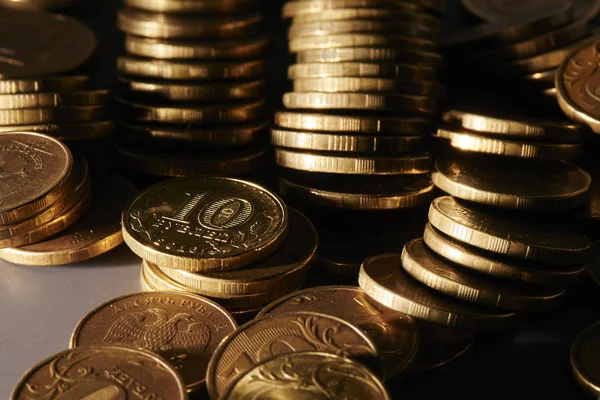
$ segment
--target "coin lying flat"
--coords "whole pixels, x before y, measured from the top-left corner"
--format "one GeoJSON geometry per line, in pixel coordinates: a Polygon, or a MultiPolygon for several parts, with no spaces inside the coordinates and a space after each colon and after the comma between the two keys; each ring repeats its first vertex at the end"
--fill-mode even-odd
{"type": "Polygon", "coordinates": [[[523,218],[499,212],[491,212],[487,209],[466,204],[448,196],[433,199],[429,212],[429,221],[433,227],[445,234],[463,243],[497,254],[553,265],[573,265],[586,263],[591,250],[591,241],[581,233],[560,225],[546,222],[534,221],[525,224],[523,218]]]}
{"type": "Polygon", "coordinates": [[[40,93],[16,94],[0,94],[0,109],[6,110],[11,109],[40,108],[66,106],[90,106],[104,104],[109,100],[109,90],[97,90],[95,91],[76,91],[57,93],[46,92],[40,93]]]}
{"type": "Polygon", "coordinates": [[[590,394],[594,396],[600,395],[600,368],[598,368],[598,361],[600,354],[600,323],[595,323],[583,331],[577,338],[571,347],[570,356],[570,364],[578,383],[590,394]]]}
{"type": "Polygon", "coordinates": [[[100,106],[64,107],[37,108],[25,109],[18,109],[0,110],[0,127],[18,125],[43,124],[51,124],[67,122],[85,122],[101,120],[105,118],[107,111],[106,105],[100,106]]]}
{"type": "Polygon", "coordinates": [[[53,398],[57,392],[64,398],[112,399],[129,398],[142,396],[178,400],[184,400],[188,398],[180,376],[164,359],[148,351],[115,345],[93,345],[62,351],[39,363],[24,374],[12,392],[10,400],[23,400],[41,396],[53,398]]]}
{"type": "Polygon", "coordinates": [[[293,90],[296,92],[322,92],[329,93],[348,92],[393,93],[420,96],[442,97],[446,94],[444,86],[436,82],[420,81],[408,81],[391,78],[355,77],[326,77],[324,78],[303,78],[295,79],[293,83],[293,90]]]}
{"type": "Polygon", "coordinates": [[[435,185],[449,194],[462,199],[503,208],[537,211],[553,211],[575,207],[585,202],[591,183],[590,175],[575,165],[560,161],[524,160],[489,160],[483,165],[478,157],[459,161],[444,159],[436,159],[432,179],[435,185]]]}
{"type": "Polygon", "coordinates": [[[412,279],[401,267],[401,254],[392,253],[379,255],[366,259],[362,264],[359,275],[359,285],[371,299],[387,307],[412,316],[432,322],[458,328],[487,330],[494,329],[510,329],[518,323],[518,315],[461,301],[432,290],[412,279]]]}
{"type": "Polygon", "coordinates": [[[418,174],[426,173],[430,171],[431,157],[429,153],[416,153],[405,155],[399,155],[394,157],[372,156],[367,157],[363,156],[346,156],[332,155],[329,153],[311,153],[286,150],[279,148],[275,150],[275,162],[282,167],[303,171],[342,174],[375,175],[395,175],[418,174]]]}
{"type": "Polygon", "coordinates": [[[29,93],[52,92],[58,92],[79,90],[83,89],[89,78],[85,76],[60,76],[56,77],[48,77],[25,79],[6,79],[0,80],[0,94],[20,94],[29,93]]]}
{"type": "MultiPolygon", "coordinates": [[[[494,22],[526,15],[534,15],[544,11],[565,4],[560,0],[551,0],[519,2],[515,2],[508,0],[483,0],[462,0],[462,4],[473,14],[487,21],[494,22]]],[[[600,11],[600,2],[596,0],[578,0],[573,2],[573,15],[575,19],[585,22],[587,22],[594,18],[600,11]]]]}
{"type": "Polygon", "coordinates": [[[507,69],[520,74],[524,73],[529,74],[555,68],[560,66],[565,58],[578,49],[590,43],[590,38],[585,38],[568,45],[555,49],[545,53],[538,54],[528,58],[518,60],[511,62],[507,65],[507,69]]]}
{"type": "Polygon", "coordinates": [[[451,363],[468,354],[473,347],[475,332],[467,330],[458,329],[419,320],[418,325],[421,344],[415,360],[414,367],[417,371],[427,371],[442,367],[451,363]]]}
{"type": "Polygon", "coordinates": [[[512,281],[518,281],[550,287],[567,287],[579,281],[585,273],[585,267],[583,264],[558,268],[536,263],[529,264],[502,257],[495,254],[489,254],[476,248],[468,246],[463,243],[448,236],[427,224],[423,237],[424,242],[430,249],[446,259],[471,270],[512,281]]]}
{"type": "Polygon", "coordinates": [[[381,306],[369,299],[360,288],[349,286],[321,286],[302,290],[279,299],[265,307],[257,317],[299,311],[309,311],[336,316],[357,326],[373,339],[381,357],[386,378],[397,376],[408,369],[414,360],[419,347],[419,338],[416,320],[407,315],[381,306]]]}
{"type": "Polygon", "coordinates": [[[436,99],[424,96],[403,95],[393,94],[359,93],[342,93],[298,92],[289,92],[284,94],[283,99],[283,103],[286,108],[295,109],[316,109],[339,110],[372,110],[391,111],[416,114],[432,114],[438,105],[436,99]]]}
{"type": "Polygon", "coordinates": [[[181,179],[160,183],[145,190],[124,209],[122,220],[124,239],[131,249],[142,258],[160,266],[198,272],[202,271],[234,269],[251,264],[274,252],[287,236],[288,228],[287,208],[281,199],[273,193],[255,184],[236,179],[214,178],[181,179]]]}
{"type": "Polygon", "coordinates": [[[437,51],[437,46],[436,41],[406,36],[379,34],[355,33],[357,34],[340,34],[321,36],[317,36],[299,37],[291,39],[288,43],[289,51],[293,53],[310,50],[341,48],[360,47],[398,47],[406,50],[421,51],[437,51]]]}
{"type": "Polygon", "coordinates": [[[418,12],[422,10],[420,5],[409,2],[382,0],[311,0],[309,1],[288,1],[284,6],[282,10],[282,16],[288,18],[302,16],[307,14],[318,13],[322,11],[343,9],[346,8],[376,8],[378,7],[392,9],[404,12],[418,12]]]}
{"type": "Polygon", "coordinates": [[[442,67],[444,63],[443,57],[439,53],[428,51],[415,51],[393,47],[349,47],[316,49],[297,52],[296,63],[320,63],[343,62],[357,61],[374,62],[399,62],[409,64],[423,65],[438,68],[442,67]]]}
{"type": "Polygon", "coordinates": [[[348,322],[336,317],[307,311],[298,311],[283,314],[269,315],[251,321],[243,325],[220,344],[214,353],[208,366],[206,383],[211,398],[216,398],[224,393],[225,389],[237,378],[252,368],[254,364],[281,354],[300,351],[317,351],[347,356],[362,357],[374,356],[377,352],[372,340],[358,328],[348,322]]]}
{"type": "Polygon", "coordinates": [[[94,122],[54,123],[50,123],[35,125],[24,125],[0,126],[0,132],[9,132],[18,131],[43,133],[61,140],[67,140],[88,139],[109,137],[113,132],[114,126],[113,121],[92,121],[94,122]]]}
{"type": "Polygon", "coordinates": [[[335,63],[308,63],[292,64],[288,69],[288,76],[289,80],[308,78],[354,77],[385,77],[405,80],[424,81],[437,81],[438,77],[438,71],[434,68],[423,66],[414,66],[409,64],[395,63],[354,62],[353,62],[339,62],[335,63]]]}
{"type": "Polygon", "coordinates": [[[404,22],[398,22],[394,20],[371,20],[363,19],[355,20],[329,21],[323,21],[303,23],[294,22],[290,27],[288,31],[288,38],[291,39],[302,37],[333,35],[351,33],[391,33],[395,35],[419,38],[430,40],[437,40],[437,32],[420,25],[412,24],[407,24],[404,22]]]}
{"type": "Polygon", "coordinates": [[[214,14],[228,14],[236,12],[247,11],[252,10],[256,8],[256,2],[252,0],[201,0],[191,1],[169,0],[126,0],[125,4],[130,7],[154,12],[177,13],[191,13],[214,14]]]}

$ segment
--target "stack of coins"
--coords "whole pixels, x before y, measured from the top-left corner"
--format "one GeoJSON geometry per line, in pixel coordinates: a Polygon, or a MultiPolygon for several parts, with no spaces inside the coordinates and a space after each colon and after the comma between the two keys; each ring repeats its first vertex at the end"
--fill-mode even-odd
{"type": "Polygon", "coordinates": [[[153,186],[144,191],[125,208],[122,219],[123,233],[126,242],[133,251],[143,259],[142,280],[145,289],[189,292],[209,297],[236,315],[251,314],[275,299],[294,291],[304,282],[306,274],[315,260],[318,244],[317,234],[311,222],[299,212],[288,208],[277,195],[255,184],[235,179],[209,177],[171,180],[153,186]]]}
{"type": "Polygon", "coordinates": [[[254,176],[264,168],[268,160],[266,123],[264,119],[264,103],[263,56],[268,41],[260,35],[261,15],[257,10],[260,3],[253,0],[233,0],[229,1],[201,0],[190,2],[175,0],[147,1],[127,0],[118,15],[118,27],[126,33],[125,46],[127,53],[118,59],[120,95],[117,99],[120,109],[118,130],[120,135],[119,154],[124,169],[143,175],[162,177],[190,177],[202,175],[239,176],[254,176]]]}

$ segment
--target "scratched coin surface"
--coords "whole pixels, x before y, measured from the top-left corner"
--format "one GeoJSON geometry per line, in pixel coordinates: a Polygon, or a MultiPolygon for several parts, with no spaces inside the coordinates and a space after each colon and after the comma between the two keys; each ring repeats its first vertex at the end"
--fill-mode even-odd
{"type": "Polygon", "coordinates": [[[376,349],[372,341],[358,328],[339,318],[313,312],[303,311],[266,316],[251,321],[243,325],[221,343],[213,355],[208,368],[206,381],[209,394],[213,399],[218,398],[235,379],[252,368],[255,364],[274,356],[301,351],[317,351],[346,356],[363,357],[368,357],[376,355],[376,349]]]}
{"type": "Polygon", "coordinates": [[[3,10],[0,16],[0,78],[27,77],[35,77],[62,73],[77,68],[90,58],[95,49],[96,40],[92,31],[79,21],[62,15],[38,12],[35,13],[3,10]]]}
{"type": "Polygon", "coordinates": [[[338,317],[349,322],[363,330],[374,342],[382,359],[385,376],[389,378],[396,376],[407,370],[414,360],[419,348],[419,338],[416,320],[408,315],[386,308],[371,300],[360,288],[351,286],[322,286],[302,290],[279,299],[265,307],[258,316],[279,314],[288,312],[305,311],[317,312],[338,317]]]}
{"type": "Polygon", "coordinates": [[[160,183],[145,190],[125,208],[122,218],[124,240],[135,253],[144,259],[161,266],[197,272],[238,268],[259,260],[274,252],[286,237],[288,226],[287,207],[277,195],[258,185],[237,179],[208,177],[172,180],[160,183]]]}
{"type": "Polygon", "coordinates": [[[582,332],[577,338],[571,348],[570,355],[570,359],[571,367],[578,383],[590,394],[594,396],[600,396],[600,322],[594,324],[582,332]]]}
{"type": "Polygon", "coordinates": [[[163,357],[179,372],[189,391],[200,388],[203,384],[208,363],[212,354],[222,340],[237,328],[237,324],[232,316],[224,309],[212,301],[198,295],[169,292],[145,292],[130,294],[110,300],[91,311],[77,324],[71,339],[71,347],[99,344],[121,345],[147,349],[163,357]]]}
{"type": "Polygon", "coordinates": [[[91,345],[63,351],[54,355],[38,364],[25,373],[12,392],[10,400],[49,399],[128,399],[133,398],[187,400],[186,390],[179,374],[163,358],[144,350],[113,345],[91,345]]]}
{"type": "Polygon", "coordinates": [[[256,365],[232,384],[222,396],[222,400],[249,399],[336,399],[387,400],[391,398],[383,385],[377,377],[363,365],[353,360],[326,353],[314,352],[284,354],[256,365]]]}

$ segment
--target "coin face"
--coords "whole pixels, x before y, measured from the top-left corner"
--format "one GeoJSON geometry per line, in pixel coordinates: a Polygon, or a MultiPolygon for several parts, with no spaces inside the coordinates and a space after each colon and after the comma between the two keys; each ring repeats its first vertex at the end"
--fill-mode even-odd
{"type": "Polygon", "coordinates": [[[276,250],[287,235],[288,216],[286,206],[278,196],[257,185],[240,180],[225,178],[191,178],[164,182],[151,187],[144,191],[125,208],[122,219],[124,239],[135,253],[144,259],[161,266],[194,271],[224,270],[244,266],[263,258],[276,250]]]}
{"type": "Polygon", "coordinates": [[[222,396],[223,400],[247,398],[275,399],[292,398],[302,399],[351,398],[375,400],[376,399],[386,400],[390,398],[381,382],[363,365],[349,359],[326,353],[312,352],[302,352],[282,355],[266,361],[255,366],[237,380],[222,396]]]}
{"type": "Polygon", "coordinates": [[[417,353],[419,346],[418,332],[415,319],[405,314],[388,309],[372,301],[360,288],[349,286],[323,286],[302,290],[279,299],[265,307],[258,316],[300,311],[310,311],[335,316],[350,322],[364,331],[374,342],[382,359],[385,374],[388,378],[399,375],[408,368],[417,353]]]}
{"type": "Polygon", "coordinates": [[[579,384],[585,388],[587,392],[595,396],[600,395],[600,369],[598,363],[600,359],[600,323],[596,323],[585,330],[580,334],[572,346],[570,354],[570,360],[572,369],[579,384]]]}
{"type": "Polygon", "coordinates": [[[371,340],[358,328],[341,319],[327,315],[304,311],[266,316],[251,321],[243,325],[218,346],[212,357],[207,374],[207,387],[211,398],[218,398],[233,381],[258,363],[274,356],[301,351],[318,351],[347,356],[361,357],[369,357],[376,354],[375,346],[371,340]]]}
{"type": "Polygon", "coordinates": [[[90,58],[95,49],[96,41],[93,32],[83,24],[75,20],[61,15],[45,13],[34,13],[4,10],[0,16],[0,46],[3,56],[0,65],[0,77],[5,78],[42,76],[62,73],[77,68],[90,58]]]}

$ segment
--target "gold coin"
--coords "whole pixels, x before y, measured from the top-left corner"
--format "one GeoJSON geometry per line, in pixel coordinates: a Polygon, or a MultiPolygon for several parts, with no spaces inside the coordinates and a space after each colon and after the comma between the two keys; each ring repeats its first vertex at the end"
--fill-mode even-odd
{"type": "Polygon", "coordinates": [[[373,176],[362,177],[358,176],[339,176],[315,177],[305,174],[293,180],[291,179],[280,178],[280,193],[286,198],[293,198],[297,201],[302,201],[311,204],[346,209],[375,210],[385,210],[412,208],[428,203],[432,198],[434,187],[428,175],[388,176],[381,177],[373,176]]]}
{"type": "Polygon", "coordinates": [[[114,125],[112,121],[97,121],[92,122],[48,124],[28,125],[0,126],[0,132],[24,131],[29,132],[43,133],[61,140],[70,140],[87,139],[104,138],[109,136],[113,133],[114,125]]]}
{"type": "Polygon", "coordinates": [[[277,195],[258,185],[237,179],[211,177],[172,180],[157,184],[145,190],[125,208],[122,218],[124,240],[131,249],[143,259],[163,267],[180,269],[196,272],[233,269],[245,266],[262,259],[276,251],[288,234],[288,215],[286,206],[277,195]]]}
{"type": "Polygon", "coordinates": [[[358,327],[371,337],[377,347],[382,360],[385,377],[389,378],[397,376],[408,370],[413,362],[419,348],[419,334],[416,320],[408,315],[383,307],[369,299],[360,288],[349,286],[321,286],[302,290],[281,298],[266,306],[257,316],[259,318],[265,315],[275,315],[289,312],[306,311],[332,315],[347,321],[358,327]]]}
{"type": "Polygon", "coordinates": [[[471,246],[497,254],[552,265],[573,265],[586,263],[591,251],[591,242],[584,234],[561,225],[547,222],[533,220],[526,223],[522,217],[496,211],[492,213],[486,209],[461,202],[449,196],[434,198],[429,211],[429,221],[433,227],[452,238],[471,246]]]}
{"type": "Polygon", "coordinates": [[[366,136],[362,136],[346,134],[324,133],[320,133],[308,131],[302,131],[278,129],[271,129],[271,144],[275,146],[304,150],[326,151],[350,153],[381,153],[394,154],[415,152],[423,149],[424,145],[422,136],[378,136],[374,135],[366,136]]]}
{"type": "Polygon", "coordinates": [[[538,263],[527,264],[522,262],[518,263],[508,258],[504,258],[494,254],[490,254],[464,244],[444,234],[427,224],[422,238],[427,246],[442,257],[465,268],[511,281],[518,281],[550,287],[567,287],[579,281],[585,273],[585,265],[577,265],[560,268],[546,266],[538,263]]]}
{"type": "Polygon", "coordinates": [[[436,41],[406,36],[379,34],[335,34],[335,35],[300,37],[290,39],[288,43],[290,52],[297,53],[302,51],[322,49],[344,48],[353,47],[383,47],[388,46],[402,48],[403,50],[424,51],[437,51],[437,45],[436,41]]]}
{"type": "Polygon", "coordinates": [[[489,154],[507,157],[514,157],[522,159],[549,160],[571,160],[579,158],[584,154],[584,145],[581,143],[553,143],[518,141],[510,140],[497,136],[485,136],[481,134],[462,130],[438,128],[436,137],[449,140],[451,146],[460,150],[480,154],[489,154]]]}
{"type": "Polygon", "coordinates": [[[454,110],[451,110],[444,113],[443,118],[445,122],[452,124],[457,124],[469,130],[490,134],[498,134],[504,136],[513,136],[525,139],[532,139],[542,141],[554,141],[566,143],[583,141],[589,138],[589,132],[584,125],[562,122],[528,119],[521,119],[512,117],[506,118],[500,116],[479,114],[454,110]]]}
{"type": "Polygon", "coordinates": [[[265,83],[263,80],[219,83],[187,84],[157,82],[155,81],[144,81],[131,79],[120,77],[118,82],[122,93],[128,93],[145,100],[155,99],[161,101],[220,101],[254,99],[263,96],[265,83]]]}
{"type": "Polygon", "coordinates": [[[83,89],[88,82],[89,78],[85,76],[60,76],[58,77],[48,77],[25,79],[4,79],[0,80],[0,94],[20,94],[29,93],[52,92],[59,92],[79,90],[83,89]]]}
{"type": "Polygon", "coordinates": [[[40,93],[10,94],[0,94],[0,109],[5,110],[11,109],[42,108],[53,107],[86,106],[101,105],[107,103],[109,96],[108,90],[97,90],[95,91],[78,91],[55,93],[46,92],[40,93]]]}
{"type": "Polygon", "coordinates": [[[436,31],[420,25],[414,24],[408,24],[402,21],[390,20],[382,20],[354,19],[353,20],[333,21],[323,21],[303,23],[294,22],[290,27],[288,31],[288,38],[293,39],[301,37],[306,37],[332,35],[351,33],[390,33],[395,35],[419,38],[436,41],[438,37],[438,33],[436,31]]]}
{"type": "Polygon", "coordinates": [[[237,323],[227,311],[214,302],[200,296],[189,294],[170,292],[131,293],[130,294],[112,299],[97,307],[84,316],[75,328],[70,341],[71,349],[89,345],[122,345],[145,349],[162,356],[175,369],[180,373],[189,393],[203,387],[206,369],[211,356],[221,341],[237,328],[237,323]]]}
{"type": "Polygon", "coordinates": [[[556,211],[574,207],[584,203],[587,199],[591,181],[590,175],[575,165],[564,162],[535,160],[491,160],[481,163],[481,158],[472,158],[456,161],[438,158],[435,163],[432,179],[435,185],[442,190],[458,198],[483,204],[510,209],[536,211],[556,211]]]}
{"type": "Polygon", "coordinates": [[[570,364],[576,379],[580,386],[584,388],[586,392],[596,397],[600,395],[600,369],[598,366],[598,360],[600,356],[600,322],[597,322],[586,329],[579,335],[573,344],[570,351],[570,364]]]}
{"type": "MultiPolygon", "coordinates": [[[[238,59],[259,59],[265,52],[268,45],[268,39],[265,37],[260,37],[248,39],[240,39],[235,41],[217,40],[213,42],[201,42],[191,41],[187,42],[179,41],[169,41],[125,35],[125,50],[129,53],[133,55],[158,59],[211,59],[215,60],[238,59]]],[[[184,4],[197,4],[195,2],[184,4]]]]}
{"type": "Polygon", "coordinates": [[[517,282],[508,282],[474,274],[449,263],[425,246],[422,238],[411,240],[404,248],[402,255],[402,265],[405,271],[416,280],[440,292],[455,298],[473,303],[515,311],[537,312],[550,310],[556,308],[561,302],[566,292],[564,289],[556,289],[544,288],[517,282]]]}
{"type": "Polygon", "coordinates": [[[435,111],[437,104],[436,99],[424,96],[401,95],[393,94],[361,93],[332,93],[310,92],[289,92],[284,94],[283,99],[283,103],[286,108],[297,109],[366,110],[386,110],[398,112],[412,113],[431,114],[435,111]]]}
{"type": "Polygon", "coordinates": [[[444,97],[445,93],[445,87],[437,82],[417,81],[408,81],[389,78],[357,77],[325,77],[321,78],[309,78],[295,79],[293,83],[293,90],[296,92],[315,92],[334,93],[345,92],[354,93],[358,92],[377,93],[391,93],[407,95],[435,97],[435,98],[444,97]]]}
{"type": "Polygon", "coordinates": [[[393,63],[346,62],[339,62],[337,63],[314,63],[294,64],[289,67],[288,72],[288,77],[290,80],[306,78],[356,77],[391,77],[403,80],[426,81],[437,81],[439,77],[438,72],[435,68],[424,66],[414,66],[409,64],[393,63]]]}
{"type": "Polygon", "coordinates": [[[105,118],[107,113],[107,107],[103,105],[101,106],[65,107],[38,108],[22,109],[0,110],[0,127],[7,126],[22,125],[45,124],[57,124],[65,122],[84,122],[101,120],[105,118]]]}
{"type": "Polygon", "coordinates": [[[426,119],[414,118],[404,118],[382,117],[336,115],[281,111],[275,113],[275,124],[280,127],[299,130],[314,131],[321,131],[341,133],[354,133],[364,135],[370,134],[383,135],[397,135],[418,136],[424,133],[427,123],[426,119]]]}
{"type": "Polygon", "coordinates": [[[445,366],[468,354],[473,349],[475,332],[448,327],[419,320],[418,326],[421,343],[414,365],[415,370],[420,371],[428,371],[445,366]]]}
{"type": "Polygon", "coordinates": [[[257,33],[261,20],[260,14],[256,13],[242,15],[201,17],[193,15],[174,15],[148,12],[123,7],[117,14],[117,25],[119,29],[128,34],[144,37],[160,39],[218,39],[241,38],[257,33]]]}
{"type": "Polygon", "coordinates": [[[432,290],[411,278],[403,269],[401,265],[401,255],[396,253],[368,257],[361,266],[359,277],[359,285],[370,298],[384,306],[420,319],[457,328],[484,330],[511,329],[517,325],[519,319],[517,314],[473,304],[455,299],[432,290]]]}
{"type": "Polygon", "coordinates": [[[25,400],[41,396],[48,398],[56,398],[57,392],[62,398],[117,399],[131,398],[143,396],[147,398],[181,400],[189,399],[179,373],[162,358],[148,351],[134,348],[115,345],[89,345],[60,352],[39,363],[26,372],[14,389],[11,395],[10,400],[25,400]]]}
{"type": "Polygon", "coordinates": [[[206,382],[210,398],[217,399],[235,379],[251,369],[255,364],[277,355],[301,351],[316,351],[337,354],[345,356],[369,358],[376,355],[377,351],[371,339],[357,327],[342,319],[328,315],[305,311],[269,315],[247,322],[222,342],[214,353],[208,366],[206,382]]]}
{"type": "Polygon", "coordinates": [[[264,69],[264,64],[263,60],[222,62],[216,61],[194,62],[148,59],[126,56],[120,56],[117,61],[117,66],[120,73],[126,75],[130,75],[156,79],[177,80],[203,80],[205,79],[216,80],[251,79],[261,77],[264,69]]]}
{"type": "Polygon", "coordinates": [[[120,223],[120,217],[123,207],[135,195],[136,190],[130,183],[115,175],[102,179],[93,179],[94,194],[89,212],[77,223],[65,231],[50,239],[30,245],[17,248],[10,248],[0,249],[0,259],[21,265],[38,266],[53,266],[85,261],[103,254],[120,245],[123,241],[120,223]]]}
{"type": "Polygon", "coordinates": [[[394,175],[417,174],[428,173],[431,169],[431,158],[430,154],[425,152],[403,155],[385,157],[381,156],[359,156],[332,155],[328,153],[311,153],[286,150],[279,148],[275,150],[275,162],[282,167],[303,171],[342,174],[375,175],[394,175]]]}
{"type": "Polygon", "coordinates": [[[421,6],[410,2],[393,0],[319,0],[297,1],[288,1],[284,6],[282,10],[282,14],[284,18],[297,17],[308,14],[317,13],[328,10],[335,10],[349,8],[385,8],[403,12],[418,12],[422,11],[421,6]]]}
{"type": "Polygon", "coordinates": [[[0,206],[0,224],[5,225],[21,221],[47,209],[67,191],[67,178],[72,168],[73,160],[70,150],[61,142],[46,135],[28,132],[0,133],[0,157],[2,164],[0,176],[0,184],[2,195],[2,200],[0,206]]]}
{"type": "Polygon", "coordinates": [[[440,68],[444,66],[444,60],[442,56],[436,52],[426,51],[415,51],[392,47],[345,47],[341,48],[337,48],[315,49],[298,52],[296,58],[296,63],[322,63],[345,62],[355,61],[376,62],[399,62],[409,64],[429,66],[435,68],[440,68]]]}
{"type": "Polygon", "coordinates": [[[173,124],[232,124],[243,123],[257,120],[262,118],[264,107],[264,101],[260,100],[248,102],[212,104],[192,103],[173,104],[168,102],[161,104],[147,104],[132,102],[126,100],[122,98],[116,98],[117,103],[123,112],[128,115],[126,119],[141,122],[153,122],[173,124]]]}
{"type": "Polygon", "coordinates": [[[527,58],[511,62],[506,66],[511,70],[517,73],[523,73],[530,74],[554,68],[559,67],[563,61],[575,51],[583,46],[587,46],[590,42],[590,38],[588,37],[570,44],[566,46],[554,49],[554,50],[527,58]]]}
{"type": "Polygon", "coordinates": [[[551,68],[551,69],[544,71],[531,74],[525,76],[525,79],[530,82],[545,86],[550,85],[554,85],[555,80],[557,72],[557,68],[551,68]]]}
{"type": "Polygon", "coordinates": [[[253,0],[199,0],[191,1],[169,0],[125,0],[125,5],[134,8],[153,12],[180,13],[224,14],[239,13],[239,12],[252,10],[257,7],[257,3],[253,0]]]}
{"type": "Polygon", "coordinates": [[[260,261],[240,269],[230,271],[199,273],[193,273],[176,269],[162,268],[161,271],[170,278],[185,286],[191,287],[194,291],[201,292],[237,295],[251,294],[275,290],[279,287],[293,285],[302,280],[316,260],[318,245],[318,238],[316,230],[310,221],[303,215],[294,209],[288,207],[289,215],[289,229],[288,238],[276,252],[260,261]]]}
{"type": "Polygon", "coordinates": [[[552,98],[556,98],[557,96],[557,89],[554,87],[550,88],[548,88],[543,90],[543,95],[552,98]]]}
{"type": "MultiPolygon", "coordinates": [[[[547,10],[566,4],[561,0],[543,0],[520,2],[515,2],[508,0],[462,0],[462,3],[468,11],[482,19],[492,22],[496,22],[521,16],[528,15],[537,15],[547,10]]],[[[600,2],[596,0],[577,0],[573,2],[573,17],[584,22],[588,22],[596,16],[600,11],[600,2]]]]}

